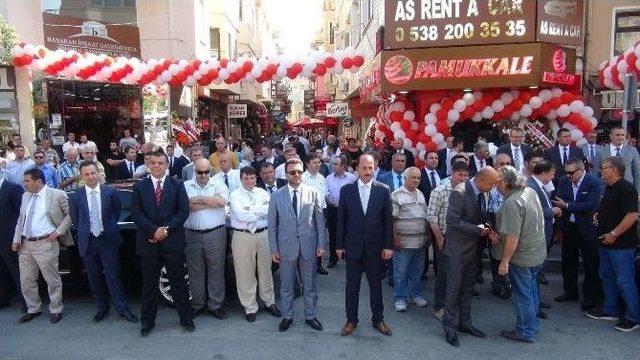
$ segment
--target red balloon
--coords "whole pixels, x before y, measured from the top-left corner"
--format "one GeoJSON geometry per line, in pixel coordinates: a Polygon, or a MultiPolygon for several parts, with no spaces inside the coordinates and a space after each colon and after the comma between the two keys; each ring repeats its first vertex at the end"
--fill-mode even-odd
{"type": "Polygon", "coordinates": [[[389,117],[393,122],[399,122],[403,120],[403,113],[398,111],[394,111],[393,113],[392,111],[389,117]]]}
{"type": "Polygon", "coordinates": [[[570,123],[575,125],[579,124],[582,120],[582,118],[579,114],[575,113],[571,113],[567,118],[570,123]]]}
{"type": "Polygon", "coordinates": [[[437,121],[436,124],[437,131],[444,134],[445,132],[449,130],[449,127],[446,121],[437,121]]]}
{"type": "Polygon", "coordinates": [[[208,79],[206,76],[204,76],[200,78],[197,82],[199,85],[204,86],[208,85],[209,84],[208,79]]]}
{"type": "Polygon", "coordinates": [[[403,121],[400,121],[401,128],[405,131],[405,135],[410,129],[411,131],[411,124],[410,122],[406,120],[401,120],[403,121]]]}
{"type": "Polygon", "coordinates": [[[518,98],[519,99],[514,99],[509,105],[509,107],[513,110],[519,111],[522,107],[524,105],[523,101],[518,98]]]}
{"type": "Polygon", "coordinates": [[[222,68],[226,68],[227,65],[229,60],[224,58],[220,60],[220,67],[222,68]]]}
{"type": "Polygon", "coordinates": [[[561,99],[557,97],[553,97],[548,101],[548,105],[553,109],[556,109],[563,104],[561,99]]]}
{"type": "Polygon", "coordinates": [[[437,119],[441,121],[445,121],[447,118],[447,114],[448,110],[441,108],[436,113],[436,115],[437,119]]]}
{"type": "Polygon", "coordinates": [[[193,66],[189,64],[190,65],[186,65],[183,71],[188,74],[192,74],[195,70],[193,66]]]}
{"type": "Polygon", "coordinates": [[[481,101],[475,101],[472,106],[474,113],[482,111],[486,105],[481,101]]]}
{"type": "Polygon", "coordinates": [[[302,72],[303,68],[302,64],[301,64],[297,62],[293,64],[292,65],[290,69],[293,69],[296,75],[302,72]]]}
{"type": "Polygon", "coordinates": [[[438,150],[438,146],[433,142],[432,141],[428,141],[428,142],[424,144],[427,151],[436,151],[438,150]]]}
{"type": "Polygon", "coordinates": [[[324,61],[324,65],[328,68],[333,68],[331,67],[335,66],[336,61],[333,57],[329,56],[324,61]]]}
{"type": "Polygon", "coordinates": [[[295,72],[292,68],[289,68],[287,71],[287,72],[286,76],[291,79],[294,80],[297,74],[295,72]]]}
{"type": "Polygon", "coordinates": [[[570,104],[574,99],[574,95],[568,92],[563,92],[560,98],[564,104],[570,104]]]}
{"type": "Polygon", "coordinates": [[[277,66],[274,64],[269,64],[266,69],[267,71],[268,69],[269,77],[270,77],[276,74],[277,72],[277,66]]]}
{"type": "Polygon", "coordinates": [[[243,68],[239,68],[235,73],[236,77],[239,79],[241,79],[245,77],[246,73],[243,68]]]}
{"type": "Polygon", "coordinates": [[[353,65],[357,67],[359,67],[363,65],[364,63],[364,57],[360,55],[355,55],[353,59],[353,65]]]}
{"type": "Polygon", "coordinates": [[[454,102],[453,100],[449,98],[446,98],[442,100],[441,104],[443,108],[447,110],[447,111],[452,109],[454,104],[454,102]]]}
{"type": "Polygon", "coordinates": [[[461,114],[460,120],[463,120],[471,118],[475,113],[476,112],[472,106],[470,106],[466,108],[465,109],[461,114]]]}
{"type": "Polygon", "coordinates": [[[165,59],[162,65],[163,65],[165,70],[166,69],[173,63],[171,60],[167,59],[165,59]]]}
{"type": "Polygon", "coordinates": [[[550,106],[546,104],[542,104],[539,109],[537,109],[540,115],[545,116],[551,111],[550,106]]]}
{"type": "Polygon", "coordinates": [[[416,131],[409,129],[407,130],[405,130],[406,137],[408,138],[415,144],[418,137],[418,133],[416,131]]]}
{"type": "Polygon", "coordinates": [[[208,76],[212,79],[214,79],[218,78],[219,73],[218,70],[214,69],[212,69],[208,72],[208,76]]]}
{"type": "Polygon", "coordinates": [[[341,63],[343,68],[347,70],[348,69],[349,69],[353,66],[353,62],[351,58],[347,57],[345,57],[342,61],[341,63]]]}
{"type": "Polygon", "coordinates": [[[418,136],[418,141],[421,143],[425,144],[429,142],[430,142],[431,138],[423,132],[419,132],[421,133],[418,136]]]}
{"type": "Polygon", "coordinates": [[[321,76],[325,75],[327,70],[325,66],[321,64],[318,64],[314,70],[314,73],[319,76],[321,76]]]}
{"type": "Polygon", "coordinates": [[[245,61],[242,66],[242,69],[246,72],[250,72],[253,68],[253,63],[250,61],[245,61]]]}
{"type": "Polygon", "coordinates": [[[523,103],[528,103],[532,96],[528,91],[520,91],[519,98],[523,103]]]}

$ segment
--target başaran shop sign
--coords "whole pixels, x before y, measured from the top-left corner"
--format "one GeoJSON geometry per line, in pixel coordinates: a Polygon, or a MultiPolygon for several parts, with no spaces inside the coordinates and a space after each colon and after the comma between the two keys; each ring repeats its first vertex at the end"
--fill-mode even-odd
{"type": "Polygon", "coordinates": [[[82,53],[104,54],[113,57],[132,57],[141,58],[139,27],[128,25],[117,25],[86,19],[51,14],[42,12],[44,36],[44,45],[50,49],[73,50],[82,53]]]}
{"type": "Polygon", "coordinates": [[[398,51],[382,51],[382,91],[388,92],[397,91],[501,87],[539,86],[545,84],[564,85],[573,85],[575,81],[575,50],[565,49],[550,44],[536,43],[522,44],[458,47],[454,48],[417,49],[398,51]]]}

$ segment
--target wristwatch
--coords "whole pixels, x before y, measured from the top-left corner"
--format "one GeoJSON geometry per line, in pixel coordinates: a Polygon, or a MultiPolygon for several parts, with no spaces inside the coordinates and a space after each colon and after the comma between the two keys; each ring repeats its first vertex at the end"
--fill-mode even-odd
{"type": "Polygon", "coordinates": [[[614,237],[617,237],[617,233],[614,231],[612,231],[608,234],[614,237]]]}

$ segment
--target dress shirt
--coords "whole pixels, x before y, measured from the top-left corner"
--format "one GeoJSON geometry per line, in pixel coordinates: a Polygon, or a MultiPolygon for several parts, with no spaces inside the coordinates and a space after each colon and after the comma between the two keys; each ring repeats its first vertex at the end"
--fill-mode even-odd
{"type": "Polygon", "coordinates": [[[4,174],[0,173],[0,188],[3,184],[4,180],[4,174]]]}
{"type": "Polygon", "coordinates": [[[474,159],[476,168],[478,171],[487,166],[487,160],[485,159],[480,159],[475,156],[474,155],[474,159]],[[481,163],[482,160],[482,165],[481,163]]]}
{"type": "Polygon", "coordinates": [[[358,179],[358,186],[363,213],[366,214],[367,212],[368,204],[370,197],[372,181],[369,181],[371,182],[365,184],[361,179],[358,179]]]}
{"type": "MultiPolygon", "coordinates": [[[[226,172],[228,185],[229,193],[231,193],[242,186],[240,179],[240,170],[236,169],[231,169],[227,174],[226,172]]],[[[225,173],[221,171],[216,173],[212,178],[226,185],[224,180],[225,178],[225,173]]]]}
{"type": "Polygon", "coordinates": [[[617,146],[612,144],[610,144],[610,155],[613,156],[617,156],[617,152],[616,149],[620,148],[620,156],[622,156],[622,150],[624,145],[617,146]]]}
{"type": "MultiPolygon", "coordinates": [[[[572,201],[576,201],[577,196],[579,188],[586,174],[586,172],[575,185],[572,181],[571,183],[573,192],[573,197],[572,201]]],[[[571,213],[570,218],[570,222],[574,222],[575,224],[575,217],[574,213],[571,213]]]]}
{"type": "Polygon", "coordinates": [[[263,161],[267,162],[271,164],[274,164],[275,161],[275,157],[272,156],[268,158],[263,161]]]}
{"type": "MultiPolygon", "coordinates": [[[[481,193],[477,186],[475,182],[475,177],[471,179],[470,182],[474,191],[475,197],[477,198],[480,193],[481,193]]],[[[488,202],[487,195],[486,193],[482,193],[485,204],[485,209],[487,209],[488,202]]],[[[497,188],[494,187],[492,190],[497,188]]]]}
{"type": "Polygon", "coordinates": [[[350,183],[353,183],[357,178],[355,175],[345,171],[342,176],[338,176],[334,173],[330,174],[326,179],[327,188],[328,204],[336,207],[339,205],[340,195],[340,191],[343,186],[350,183]]]}
{"type": "Polygon", "coordinates": [[[128,170],[131,174],[132,176],[135,174],[136,166],[134,161],[130,161],[126,159],[124,161],[126,166],[128,170]]]}
{"type": "MultiPolygon", "coordinates": [[[[58,170],[58,179],[60,184],[66,180],[71,177],[75,177],[80,175],[80,171],[79,169],[81,162],[77,161],[73,164],[66,161],[61,164],[58,170]]],[[[69,191],[77,189],[79,186],[77,180],[67,186],[61,190],[69,191]]]]}
{"type": "Polygon", "coordinates": [[[294,191],[297,191],[296,196],[296,210],[295,215],[299,218],[300,213],[300,209],[301,189],[300,187],[294,189],[290,184],[288,185],[287,185],[289,192],[290,197],[290,201],[293,207],[293,201],[294,191]]]}
{"type": "Polygon", "coordinates": [[[339,156],[341,155],[341,151],[339,147],[334,145],[334,152],[333,154],[329,154],[328,149],[328,145],[323,148],[322,156],[323,158],[326,157],[330,160],[337,156],[339,156]]]}
{"type": "Polygon", "coordinates": [[[43,165],[36,167],[43,172],[45,178],[45,182],[47,186],[54,188],[57,188],[58,185],[57,180],[57,176],[56,171],[52,165],[48,163],[44,163],[43,165]]]}
{"type": "Polygon", "coordinates": [[[501,206],[504,199],[503,195],[498,191],[497,187],[495,187],[491,189],[489,193],[489,197],[487,205],[487,212],[491,214],[497,214],[501,206]]]}
{"type": "MultiPolygon", "coordinates": [[[[224,225],[226,221],[225,206],[215,208],[207,208],[196,211],[190,211],[189,216],[184,225],[185,229],[198,230],[207,230],[212,229],[220,225],[224,225]]],[[[203,187],[194,179],[185,182],[184,184],[187,195],[189,199],[197,196],[212,197],[222,197],[226,203],[229,199],[229,193],[228,189],[224,184],[212,178],[210,178],[207,184],[203,187]]]]}
{"type": "Polygon", "coordinates": [[[31,159],[27,158],[23,158],[21,161],[15,160],[8,163],[4,170],[7,174],[7,179],[12,182],[18,185],[23,186],[24,176],[25,171],[35,167],[35,162],[31,159]]]}
{"type": "Polygon", "coordinates": [[[233,228],[248,230],[253,233],[258,229],[268,227],[268,222],[267,217],[270,197],[266,191],[255,186],[252,190],[247,190],[242,186],[231,193],[229,202],[230,206],[230,223],[233,228]]]}
{"type": "Polygon", "coordinates": [[[540,188],[541,188],[543,193],[545,194],[545,198],[547,203],[549,207],[553,207],[550,201],[549,196],[544,184],[534,175],[532,177],[540,188]]]}
{"type": "MultiPolygon", "coordinates": [[[[46,202],[46,197],[47,187],[46,185],[37,193],[38,195],[34,205],[34,196],[31,193],[27,204],[27,208],[25,214],[29,215],[29,210],[31,206],[35,206],[33,217],[31,221],[31,229],[32,227],[31,236],[34,237],[39,237],[48,235],[55,231],[56,227],[51,221],[47,215],[46,202]]],[[[27,233],[26,225],[28,221],[25,215],[25,221],[22,234],[25,237],[27,233]]]]}
{"type": "Polygon", "coordinates": [[[134,173],[133,176],[135,178],[142,178],[148,176],[150,173],[146,165],[144,163],[136,168],[134,173]]]}
{"type": "Polygon", "coordinates": [[[307,185],[314,188],[318,191],[318,196],[319,204],[322,209],[325,209],[327,205],[325,199],[327,192],[327,185],[326,180],[324,176],[318,172],[316,175],[312,175],[309,171],[305,171],[302,175],[302,182],[307,185]]]}
{"type": "Polygon", "coordinates": [[[404,173],[398,173],[393,170],[392,171],[392,178],[394,186],[394,189],[399,189],[400,187],[404,185],[405,181],[404,173]],[[400,179],[402,179],[402,183],[400,183],[400,179]]]}
{"type": "Polygon", "coordinates": [[[180,158],[183,154],[183,149],[177,142],[176,145],[174,147],[174,157],[176,158],[180,158]]]}
{"type": "Polygon", "coordinates": [[[594,161],[594,157],[596,156],[597,152],[597,145],[595,144],[587,144],[589,161],[592,162],[594,161]]]}
{"type": "MultiPolygon", "coordinates": [[[[98,211],[98,229],[100,233],[104,231],[102,219],[102,213],[101,208],[102,210],[101,197],[101,191],[100,184],[98,184],[95,189],[91,189],[89,186],[85,185],[85,188],[87,199],[89,214],[91,214],[92,206],[92,201],[91,199],[93,191],[97,193],[98,211]]],[[[91,230],[91,223],[90,228],[91,230]]]]}
{"type": "Polygon", "coordinates": [[[446,234],[447,225],[446,220],[449,202],[449,198],[453,190],[453,188],[449,182],[448,184],[440,185],[433,190],[432,191],[428,203],[426,219],[429,223],[436,223],[443,234],[446,234]]]}
{"type": "Polygon", "coordinates": [[[562,166],[563,165],[565,165],[565,157],[564,159],[565,149],[566,151],[567,157],[567,161],[571,160],[570,159],[570,147],[568,146],[563,146],[559,145],[560,157],[562,166]]]}
{"type": "Polygon", "coordinates": [[[275,169],[275,177],[278,179],[282,179],[286,180],[285,165],[285,163],[281,164],[275,169]]]}

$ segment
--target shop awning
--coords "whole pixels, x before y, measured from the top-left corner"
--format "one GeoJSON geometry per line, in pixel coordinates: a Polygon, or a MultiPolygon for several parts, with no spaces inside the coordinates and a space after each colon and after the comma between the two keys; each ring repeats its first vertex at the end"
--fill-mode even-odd
{"type": "Polygon", "coordinates": [[[306,118],[301,119],[291,124],[289,124],[289,127],[295,128],[296,127],[304,128],[306,129],[322,127],[326,126],[325,122],[324,121],[319,119],[311,118],[306,117],[306,118]]]}

